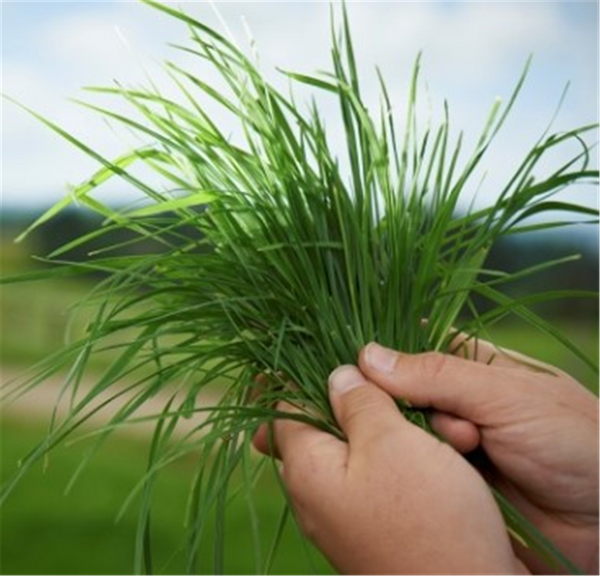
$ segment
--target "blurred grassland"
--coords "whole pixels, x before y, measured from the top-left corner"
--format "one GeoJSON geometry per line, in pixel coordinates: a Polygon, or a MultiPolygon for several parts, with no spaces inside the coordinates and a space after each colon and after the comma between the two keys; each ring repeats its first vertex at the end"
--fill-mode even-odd
{"type": "MultiPolygon", "coordinates": [[[[62,447],[53,452],[45,465],[40,464],[30,471],[2,508],[0,539],[0,574],[132,574],[136,524],[136,499],[121,519],[116,521],[118,512],[145,471],[148,445],[118,433],[91,461],[68,495],[64,492],[89,442],[83,441],[62,447]]],[[[157,481],[152,512],[153,573],[162,574],[186,574],[184,528],[187,495],[194,472],[192,457],[188,457],[165,469],[157,481]]],[[[225,541],[226,548],[225,569],[227,574],[245,574],[256,571],[253,536],[248,528],[250,521],[248,504],[242,491],[229,504],[225,541]]],[[[272,565],[272,574],[332,573],[327,563],[312,549],[309,553],[301,543],[295,524],[289,521],[284,531],[279,550],[272,565]]],[[[3,480],[14,470],[19,459],[44,437],[44,429],[40,422],[27,422],[5,415],[1,424],[2,441],[0,459],[3,480]]],[[[277,528],[284,501],[271,470],[266,470],[256,490],[254,503],[260,523],[262,542],[262,559],[264,563],[277,528]]],[[[208,518],[204,541],[205,555],[200,558],[198,569],[201,574],[212,574],[212,544],[214,537],[214,519],[208,518]]]]}
{"type": "MultiPolygon", "coordinates": [[[[116,521],[120,509],[145,473],[150,439],[121,432],[115,434],[93,458],[68,494],[64,490],[94,439],[69,442],[55,450],[45,462],[30,470],[0,510],[0,574],[132,574],[139,497],[135,499],[122,518],[116,521]]],[[[82,334],[95,310],[78,306],[75,315],[69,311],[85,299],[93,285],[88,281],[73,279],[54,279],[41,281],[0,285],[0,347],[3,382],[17,375],[82,334]]],[[[161,471],[156,487],[152,515],[152,546],[155,574],[186,573],[184,528],[187,497],[194,474],[194,458],[186,457],[161,471]]],[[[0,481],[4,481],[17,469],[19,460],[43,439],[54,406],[48,405],[45,415],[41,417],[39,403],[31,413],[9,406],[2,409],[0,423],[0,481]]],[[[247,500],[242,492],[230,501],[227,521],[225,571],[229,574],[244,574],[263,570],[256,562],[247,500]]],[[[313,548],[309,550],[300,538],[295,524],[289,520],[270,571],[278,574],[333,573],[326,561],[313,548]]],[[[266,559],[280,520],[284,500],[272,471],[267,468],[256,487],[254,504],[260,523],[262,563],[266,559]]],[[[32,269],[26,258],[33,248],[3,243],[0,261],[3,278],[32,269]]],[[[209,518],[203,542],[204,555],[199,559],[198,573],[211,574],[213,570],[214,519],[209,518]]],[[[101,353],[92,359],[90,378],[107,367],[114,355],[101,353]]]]}
{"type": "MultiPolygon", "coordinates": [[[[70,315],[70,309],[86,297],[90,289],[90,284],[83,281],[55,279],[29,283],[3,286],[0,301],[0,348],[3,366],[29,366],[43,359],[47,354],[59,350],[65,343],[83,335],[87,321],[91,319],[94,312],[92,305],[79,307],[70,315]]],[[[541,361],[549,363],[565,370],[592,390],[598,391],[598,377],[568,350],[550,336],[545,335],[521,322],[506,321],[491,328],[489,337],[495,344],[513,349],[541,361]]],[[[584,318],[562,318],[552,322],[591,358],[598,358],[599,339],[597,317],[584,318]]],[[[91,368],[99,370],[106,367],[113,356],[109,354],[99,354],[91,359],[91,368]]]]}
{"type": "MultiPolygon", "coordinates": [[[[83,442],[60,448],[52,454],[44,471],[39,465],[27,475],[0,511],[0,574],[122,574],[132,571],[136,524],[136,501],[118,523],[114,521],[121,506],[145,471],[148,444],[138,439],[118,434],[92,460],[70,493],[65,496],[64,491],[88,444],[83,442]]],[[[0,286],[0,335],[1,367],[14,375],[62,347],[66,340],[82,334],[93,310],[80,309],[70,322],[69,308],[83,300],[92,285],[85,280],[54,279],[36,282],[0,286]]],[[[158,482],[153,513],[153,544],[156,573],[182,573],[185,569],[183,547],[185,504],[194,468],[191,459],[185,459],[165,469],[158,482]]],[[[564,369],[597,393],[598,377],[571,353],[553,339],[514,321],[494,326],[491,336],[497,344],[511,348],[564,369]]],[[[26,418],[8,408],[2,416],[0,453],[1,475],[4,480],[15,468],[19,459],[43,438],[46,420],[32,414],[26,418]]],[[[227,527],[226,573],[236,574],[254,572],[252,537],[248,530],[249,520],[247,504],[242,495],[231,501],[227,527]]],[[[290,523],[286,529],[271,573],[331,573],[327,563],[313,551],[314,569],[310,563],[294,526],[290,523]]],[[[262,524],[263,560],[276,529],[283,502],[272,474],[266,473],[256,491],[256,505],[262,524]]],[[[598,358],[598,320],[596,316],[571,318],[564,314],[554,322],[588,355],[598,358]]],[[[32,252],[30,247],[3,244],[0,262],[4,277],[28,269],[24,255],[32,252]]],[[[200,573],[212,573],[211,542],[214,533],[208,530],[205,549],[208,555],[200,561],[200,573]]],[[[111,355],[97,355],[91,365],[93,373],[107,367],[111,355]]],[[[52,406],[47,406],[48,419],[52,406]]]]}
{"type": "MultiPolygon", "coordinates": [[[[93,303],[84,303],[93,285],[86,279],[55,279],[0,286],[0,347],[2,366],[30,366],[52,352],[59,350],[65,343],[83,335],[88,321],[93,317],[94,311],[93,303]]],[[[488,339],[499,345],[513,349],[537,359],[562,368],[591,389],[598,392],[598,376],[562,345],[551,337],[543,334],[522,322],[509,319],[490,328],[488,339]]],[[[597,306],[589,306],[590,314],[569,314],[570,302],[565,302],[561,314],[557,316],[554,307],[546,317],[588,356],[597,360],[599,346],[597,306]]],[[[0,269],[4,277],[17,274],[32,268],[25,255],[36,251],[31,247],[4,242],[0,246],[0,269]]],[[[99,354],[91,359],[91,367],[99,370],[106,367],[112,356],[99,354]]]]}

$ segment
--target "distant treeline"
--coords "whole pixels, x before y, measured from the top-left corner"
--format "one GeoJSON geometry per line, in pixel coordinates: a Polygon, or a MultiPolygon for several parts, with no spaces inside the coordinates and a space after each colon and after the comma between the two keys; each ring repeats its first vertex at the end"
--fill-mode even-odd
{"type": "MultiPolygon", "coordinates": [[[[578,259],[567,262],[503,286],[502,291],[513,296],[520,296],[550,290],[575,290],[598,291],[599,267],[597,229],[584,232],[570,226],[550,232],[509,236],[501,240],[492,250],[486,262],[486,269],[505,272],[513,272],[538,264],[578,254],[578,259]]],[[[70,209],[62,212],[40,227],[28,238],[26,249],[39,256],[44,256],[65,245],[72,240],[100,229],[101,218],[84,210],[70,209]]],[[[133,233],[116,227],[115,229],[71,250],[63,258],[73,261],[84,261],[89,252],[110,246],[118,247],[110,251],[110,255],[142,255],[146,253],[155,253],[160,248],[155,240],[134,241],[133,233]]],[[[596,322],[598,317],[598,298],[572,298],[543,305],[543,313],[574,318],[596,322]]],[[[1,243],[10,242],[35,219],[30,213],[16,211],[4,212],[0,215],[1,243]]],[[[199,231],[191,226],[179,226],[175,232],[173,238],[200,239],[199,231]]],[[[487,304],[483,301],[477,301],[477,306],[483,309],[487,304]]]]}

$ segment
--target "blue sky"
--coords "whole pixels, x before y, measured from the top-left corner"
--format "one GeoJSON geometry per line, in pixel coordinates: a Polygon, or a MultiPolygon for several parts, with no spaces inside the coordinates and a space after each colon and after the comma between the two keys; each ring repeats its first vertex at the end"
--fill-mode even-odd
{"type": "MultiPolygon", "coordinates": [[[[453,126],[475,139],[496,96],[507,98],[529,54],[534,54],[533,66],[520,101],[490,159],[488,183],[480,193],[480,202],[487,202],[550,120],[565,84],[571,82],[568,98],[555,125],[557,131],[598,120],[598,2],[559,2],[349,2],[349,10],[367,98],[377,103],[375,64],[381,67],[400,110],[416,54],[423,50],[423,75],[434,116],[448,98],[453,126]]],[[[117,0],[98,2],[34,2],[2,0],[2,91],[55,121],[110,157],[118,155],[133,145],[130,138],[72,102],[69,98],[90,98],[79,88],[92,84],[108,85],[116,79],[125,84],[143,83],[145,68],[167,92],[170,88],[157,63],[167,57],[179,61],[186,58],[166,46],[170,42],[185,43],[188,33],[180,24],[139,3],[117,0]]],[[[4,207],[26,206],[41,209],[63,197],[69,183],[80,182],[95,169],[95,164],[12,104],[4,102],[2,112],[2,202],[4,207]]],[[[242,45],[248,43],[242,16],[257,43],[263,70],[276,79],[275,66],[308,72],[328,67],[329,28],[327,2],[229,2],[215,1],[225,22],[242,45]]],[[[207,2],[179,2],[197,17],[219,26],[207,2]]],[[[115,184],[100,192],[103,199],[128,200],[130,192],[115,184]]],[[[589,205],[597,205],[597,190],[590,189],[572,193],[589,205]]],[[[335,105],[323,103],[326,118],[336,115],[335,105]]]]}

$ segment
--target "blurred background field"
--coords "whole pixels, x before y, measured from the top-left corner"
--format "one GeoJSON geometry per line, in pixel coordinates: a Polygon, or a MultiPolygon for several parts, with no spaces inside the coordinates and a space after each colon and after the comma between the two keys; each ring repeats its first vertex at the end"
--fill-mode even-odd
{"type": "MultiPolygon", "coordinates": [[[[0,535],[3,574],[132,574],[137,517],[136,500],[117,522],[117,515],[132,490],[145,472],[148,442],[117,434],[93,459],[68,494],[64,491],[90,442],[83,442],[58,449],[44,465],[40,465],[30,471],[2,509],[2,527],[0,535]]],[[[193,473],[193,462],[190,457],[170,467],[162,474],[156,487],[152,519],[153,572],[159,574],[186,574],[184,527],[186,499],[193,473]]],[[[256,566],[253,537],[248,528],[250,521],[247,503],[242,496],[230,503],[226,532],[225,573],[238,575],[261,570],[279,523],[283,502],[272,474],[268,474],[256,491],[257,496],[255,504],[260,520],[263,556],[256,566]]],[[[2,418],[1,431],[3,440],[1,457],[3,481],[14,469],[17,461],[44,436],[43,421],[9,413],[2,418]]],[[[331,573],[328,565],[313,552],[309,553],[302,544],[294,525],[288,523],[272,566],[272,574],[331,573]]],[[[198,563],[198,573],[213,574],[212,542],[214,538],[213,519],[209,517],[204,552],[198,563]]]]}
{"type": "MultiPolygon", "coordinates": [[[[29,472],[1,509],[0,572],[6,574],[120,574],[132,571],[137,517],[136,499],[117,523],[117,513],[144,473],[150,438],[149,430],[141,433],[119,432],[91,461],[67,495],[64,491],[91,441],[83,440],[61,447],[44,463],[29,472]]],[[[73,319],[68,310],[83,300],[93,285],[93,279],[56,278],[51,280],[2,285],[1,290],[1,364],[3,385],[82,332],[93,310],[80,309],[73,319]]],[[[493,254],[490,263],[504,270],[551,258],[579,252],[583,258],[509,289],[516,295],[547,287],[597,289],[598,257],[594,242],[584,235],[577,245],[570,236],[506,245],[493,254]]],[[[155,555],[153,570],[157,573],[180,573],[185,570],[183,540],[186,499],[193,472],[193,457],[187,457],[167,468],[161,475],[154,502],[152,542],[155,555]]],[[[3,407],[0,457],[3,481],[14,472],[20,459],[43,438],[61,382],[59,375],[15,404],[3,407]]],[[[29,216],[14,214],[3,214],[1,267],[3,278],[44,266],[30,258],[32,254],[46,254],[70,236],[96,224],[87,217],[70,212],[20,245],[12,241],[29,216]]],[[[495,342],[561,367],[597,393],[599,383],[594,372],[556,341],[512,320],[495,326],[490,335],[495,342]]],[[[598,305],[596,300],[575,300],[557,303],[540,310],[591,358],[598,358],[598,305]]],[[[247,573],[255,570],[252,535],[249,530],[248,504],[242,496],[233,500],[227,528],[226,573],[247,573]]],[[[308,554],[292,523],[288,524],[272,568],[273,573],[329,573],[332,569],[313,551],[308,554]]],[[[261,521],[263,563],[279,522],[283,501],[272,474],[267,473],[256,490],[256,505],[261,521]]],[[[211,539],[215,536],[207,532],[206,555],[198,562],[201,573],[212,573],[211,539]]],[[[94,358],[90,380],[107,366],[111,355],[94,358]]]]}
{"type": "MultiPolygon", "coordinates": [[[[139,498],[134,498],[124,515],[116,521],[120,510],[143,476],[146,469],[151,437],[151,427],[116,432],[90,463],[67,494],[66,489],[78,466],[93,443],[94,437],[69,442],[27,473],[0,511],[0,574],[119,574],[132,573],[139,498]]],[[[58,279],[1,285],[0,320],[1,382],[3,386],[25,378],[28,369],[62,347],[67,340],[82,334],[93,311],[84,309],[73,315],[72,306],[81,303],[94,285],[90,279],[58,279]]],[[[240,574],[262,571],[279,526],[284,500],[272,470],[267,470],[257,487],[255,507],[262,537],[261,557],[257,558],[250,526],[249,503],[243,494],[230,502],[226,536],[225,573],[240,574]]],[[[194,457],[189,456],[162,471],[156,490],[152,518],[153,572],[165,574],[186,573],[184,529],[187,499],[194,472],[194,457]]],[[[19,461],[44,438],[65,375],[59,373],[16,402],[2,406],[0,429],[0,479],[4,482],[18,469],[19,461]]],[[[2,219],[1,254],[0,265],[3,279],[43,267],[31,258],[32,254],[46,254],[78,229],[78,216],[71,216],[39,234],[34,235],[23,244],[14,244],[13,238],[31,217],[27,214],[5,215],[2,219]]],[[[287,521],[271,569],[272,573],[331,573],[328,564],[302,541],[293,522],[287,521]]],[[[205,555],[199,558],[197,569],[200,573],[213,573],[212,542],[215,538],[210,518],[204,539],[205,555]]],[[[106,368],[114,357],[109,354],[92,358],[90,382],[106,368]]],[[[108,420],[99,416],[73,438],[87,435],[108,420]]]]}

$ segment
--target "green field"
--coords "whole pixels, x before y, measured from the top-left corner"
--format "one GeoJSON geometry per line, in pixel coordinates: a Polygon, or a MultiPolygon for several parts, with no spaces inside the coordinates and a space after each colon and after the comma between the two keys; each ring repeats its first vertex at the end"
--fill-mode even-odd
{"type": "MultiPolygon", "coordinates": [[[[82,442],[58,449],[45,464],[30,471],[0,511],[0,572],[6,574],[121,574],[132,572],[136,529],[136,499],[119,522],[114,522],[121,506],[144,473],[148,447],[144,441],[121,435],[109,442],[93,459],[71,491],[65,495],[65,489],[87,446],[82,442]]],[[[83,331],[88,312],[84,311],[69,325],[67,310],[73,303],[80,302],[90,286],[63,279],[36,283],[3,286],[0,303],[2,366],[14,373],[24,369],[63,345],[66,333],[75,337],[83,331]]],[[[157,486],[154,502],[152,542],[155,573],[180,573],[184,571],[184,530],[186,498],[193,473],[193,461],[188,457],[165,470],[157,486]]],[[[269,472],[256,489],[256,504],[261,522],[261,557],[256,565],[247,503],[242,495],[231,502],[226,530],[226,574],[259,572],[277,528],[283,500],[273,476],[269,472]]],[[[565,369],[593,390],[599,389],[597,376],[555,340],[513,323],[495,327],[493,334],[494,341],[565,369]]],[[[4,412],[1,424],[1,474],[5,480],[16,468],[18,460],[44,436],[44,422],[34,416],[24,418],[9,410],[4,412]]],[[[331,568],[313,552],[308,556],[293,524],[289,522],[271,571],[275,573],[329,573],[331,568]]],[[[584,322],[562,322],[560,327],[585,353],[597,358],[598,346],[597,318],[584,322]]],[[[211,530],[206,533],[205,556],[201,558],[198,568],[201,573],[213,573],[211,530]]],[[[92,367],[101,370],[110,358],[96,358],[92,367]]]]}
{"type": "MultiPolygon", "coordinates": [[[[6,574],[132,574],[138,499],[134,501],[122,518],[117,522],[117,514],[145,471],[147,447],[143,442],[120,436],[113,439],[90,463],[69,493],[65,495],[65,489],[87,446],[83,443],[58,449],[45,464],[30,471],[2,508],[0,540],[0,572],[6,574]]],[[[187,493],[193,473],[193,461],[189,457],[165,469],[157,483],[152,514],[152,548],[154,556],[154,572],[160,574],[186,573],[184,527],[187,493]]],[[[284,503],[271,470],[266,470],[264,477],[257,487],[255,504],[261,524],[262,559],[256,559],[247,501],[242,494],[232,500],[228,507],[225,544],[225,573],[246,574],[262,569],[277,527],[284,503]]],[[[313,551],[308,553],[301,541],[294,523],[289,521],[272,565],[272,572],[281,574],[330,573],[328,565],[313,551]]],[[[5,415],[1,425],[2,439],[1,461],[3,480],[16,469],[17,461],[42,438],[44,431],[40,425],[21,421],[5,415]]],[[[213,523],[209,520],[202,557],[198,564],[199,573],[213,573],[212,553],[213,523]]]]}
{"type": "MultiPolygon", "coordinates": [[[[110,440],[92,460],[69,492],[64,491],[91,442],[76,442],[53,451],[49,459],[28,472],[0,510],[0,574],[133,574],[136,530],[139,498],[134,499],[121,519],[116,522],[119,511],[144,474],[147,463],[148,442],[121,432],[110,440]]],[[[69,279],[0,286],[0,345],[3,376],[18,374],[83,333],[90,312],[78,310],[74,321],[68,310],[80,302],[89,291],[90,284],[69,279]]],[[[262,572],[280,521],[285,502],[271,469],[267,470],[255,490],[255,506],[260,523],[261,545],[259,558],[251,531],[248,503],[242,493],[228,504],[224,569],[227,574],[262,572]]],[[[166,468],[159,476],[152,508],[152,528],[153,572],[169,574],[185,572],[185,519],[188,493],[194,473],[194,460],[189,456],[166,468]]],[[[4,482],[18,468],[18,461],[43,439],[52,408],[50,404],[43,419],[38,412],[26,416],[10,407],[3,409],[0,425],[0,476],[4,482]]],[[[293,520],[288,520],[271,566],[271,572],[284,574],[331,573],[328,564],[301,539],[293,520]]],[[[199,573],[213,573],[213,521],[209,518],[201,556],[196,569],[199,573]]],[[[93,359],[91,376],[106,367],[111,355],[93,359]]]]}
{"type": "MultiPolygon", "coordinates": [[[[84,300],[90,289],[88,282],[55,279],[54,280],[2,286],[0,302],[0,348],[3,365],[28,366],[38,361],[48,354],[61,348],[66,341],[71,341],[84,333],[86,323],[93,312],[93,307],[84,305],[77,308],[73,314],[68,311],[84,300]]],[[[513,322],[504,323],[493,327],[490,337],[494,342],[562,368],[593,390],[598,390],[598,376],[565,347],[550,336],[541,333],[526,324],[513,322]]],[[[598,316],[584,319],[559,319],[553,323],[589,357],[598,361],[598,316]]],[[[93,357],[92,366],[99,369],[105,367],[110,357],[93,357]]]]}

